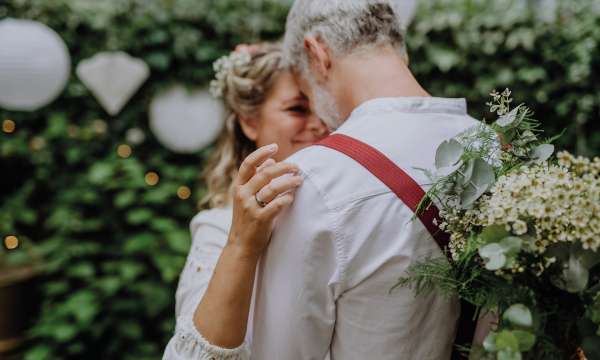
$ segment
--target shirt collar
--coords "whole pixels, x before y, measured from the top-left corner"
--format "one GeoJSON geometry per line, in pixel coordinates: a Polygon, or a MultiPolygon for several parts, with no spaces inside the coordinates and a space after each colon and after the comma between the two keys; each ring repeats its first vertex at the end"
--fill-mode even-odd
{"type": "Polygon", "coordinates": [[[352,111],[348,119],[349,120],[375,112],[379,113],[388,111],[414,113],[450,113],[460,115],[467,115],[467,106],[465,98],[418,97],[388,97],[386,98],[377,98],[365,101],[352,111]]]}

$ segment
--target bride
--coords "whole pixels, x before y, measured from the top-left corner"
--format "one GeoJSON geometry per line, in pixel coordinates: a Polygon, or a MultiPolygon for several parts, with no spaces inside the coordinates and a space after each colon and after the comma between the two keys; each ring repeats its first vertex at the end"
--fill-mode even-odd
{"type": "Polygon", "coordinates": [[[274,218],[293,201],[294,189],[302,184],[295,165],[281,162],[295,152],[313,144],[327,135],[327,128],[310,110],[307,99],[300,91],[290,71],[284,67],[280,49],[276,44],[240,46],[232,54],[216,62],[216,79],[211,85],[214,94],[222,98],[228,112],[225,129],[205,172],[208,189],[202,205],[211,209],[202,211],[194,217],[190,225],[193,241],[176,293],[176,308],[177,324],[175,334],[166,347],[163,359],[246,359],[249,355],[248,347],[244,342],[256,267],[259,257],[268,244],[274,218]]]}

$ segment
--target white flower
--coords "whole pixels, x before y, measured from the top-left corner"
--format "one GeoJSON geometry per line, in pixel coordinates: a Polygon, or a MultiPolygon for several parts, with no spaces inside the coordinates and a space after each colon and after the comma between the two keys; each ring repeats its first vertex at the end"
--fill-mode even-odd
{"type": "Polygon", "coordinates": [[[521,220],[518,220],[513,223],[512,228],[513,232],[517,235],[523,235],[527,233],[527,223],[521,220]]]}

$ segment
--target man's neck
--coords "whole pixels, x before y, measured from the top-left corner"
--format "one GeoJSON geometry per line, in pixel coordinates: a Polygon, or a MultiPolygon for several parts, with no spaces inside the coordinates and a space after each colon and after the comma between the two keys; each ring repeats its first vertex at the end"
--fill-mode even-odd
{"type": "Polygon", "coordinates": [[[337,89],[339,110],[346,117],[357,107],[368,100],[385,97],[425,97],[430,96],[421,86],[414,77],[403,60],[397,53],[390,50],[383,49],[367,53],[350,55],[339,63],[339,71],[338,75],[341,80],[337,89]]]}

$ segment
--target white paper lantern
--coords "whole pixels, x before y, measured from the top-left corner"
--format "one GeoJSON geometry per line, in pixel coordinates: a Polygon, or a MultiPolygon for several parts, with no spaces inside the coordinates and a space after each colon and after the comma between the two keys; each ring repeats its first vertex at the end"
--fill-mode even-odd
{"type": "Polygon", "coordinates": [[[69,78],[71,65],[68,49],[63,41],[56,32],[43,24],[33,21],[12,19],[11,18],[0,21],[0,107],[11,110],[26,111],[33,111],[48,104],[58,97],[64,88],[69,78]]]}
{"type": "Polygon", "coordinates": [[[152,101],[150,107],[150,129],[159,141],[170,150],[180,153],[193,153],[211,144],[218,136],[223,126],[224,109],[221,102],[215,99],[205,90],[200,90],[189,92],[181,86],[176,86],[158,95],[152,101]]]}
{"type": "Polygon", "coordinates": [[[395,11],[400,18],[401,26],[406,29],[411,23],[414,18],[418,5],[418,0],[393,0],[392,4],[393,4],[395,11]]]}
{"type": "Polygon", "coordinates": [[[76,68],[77,75],[93,94],[107,112],[113,116],[119,113],[125,105],[147,79],[150,73],[149,67],[143,60],[132,57],[126,53],[122,52],[103,52],[97,54],[91,58],[81,61],[76,68]]]}

